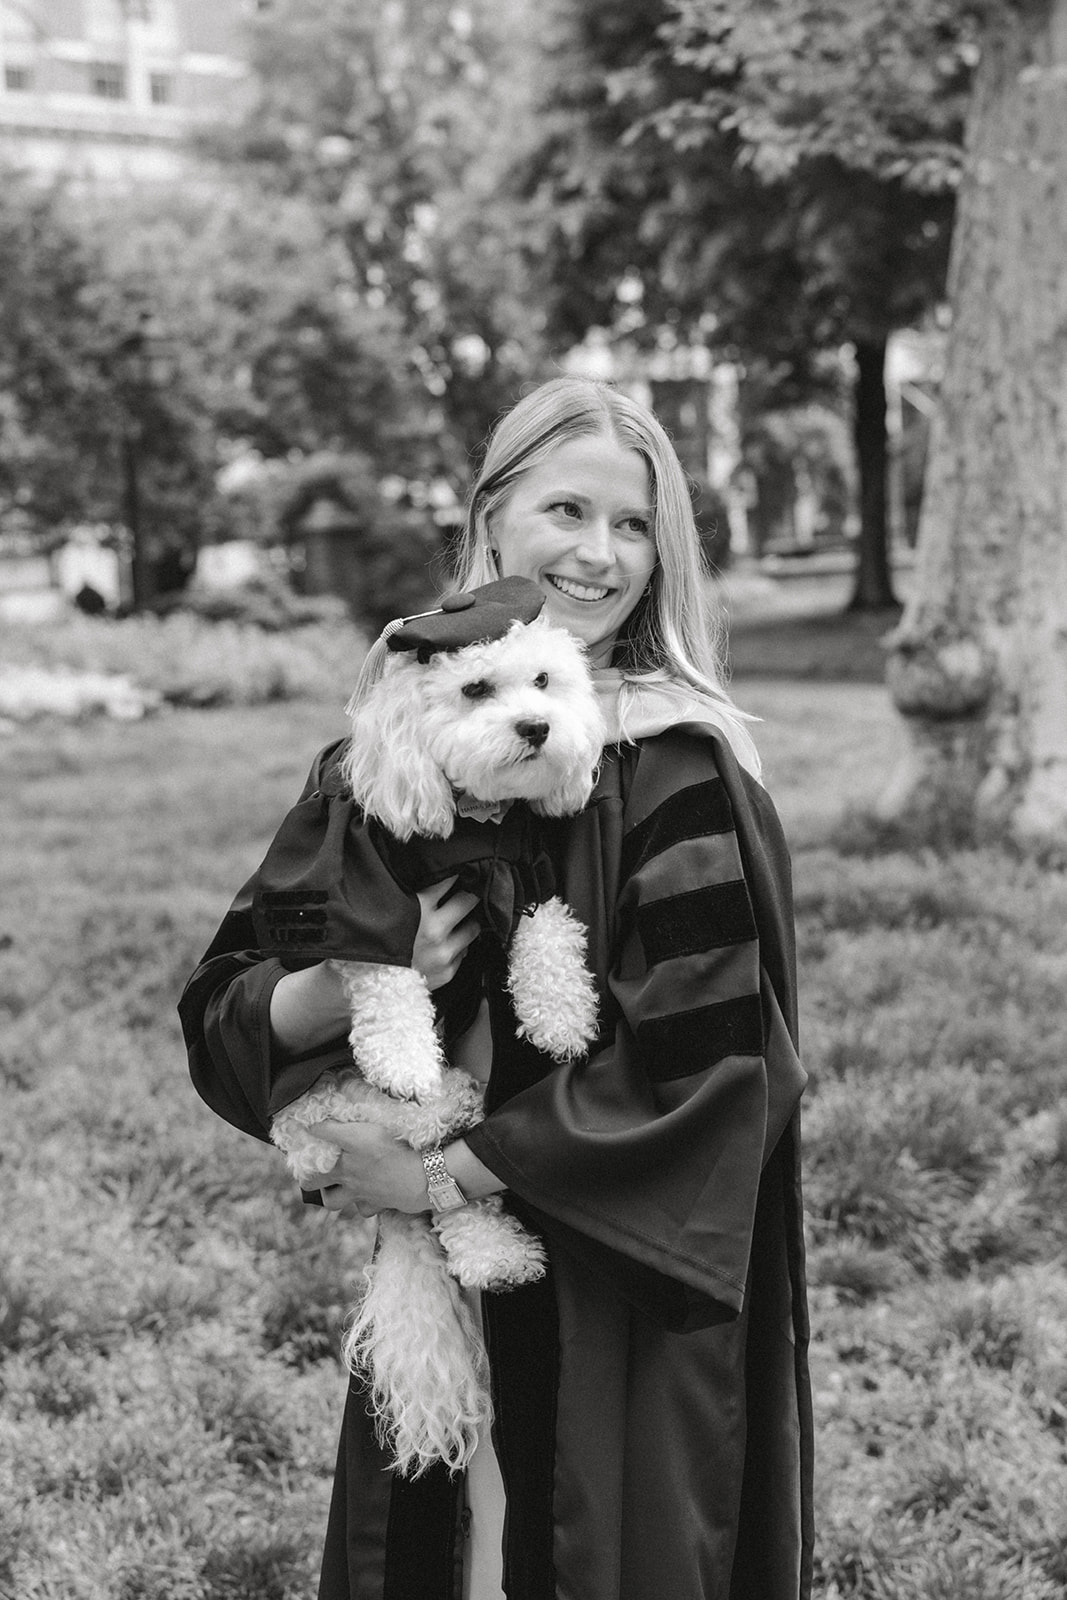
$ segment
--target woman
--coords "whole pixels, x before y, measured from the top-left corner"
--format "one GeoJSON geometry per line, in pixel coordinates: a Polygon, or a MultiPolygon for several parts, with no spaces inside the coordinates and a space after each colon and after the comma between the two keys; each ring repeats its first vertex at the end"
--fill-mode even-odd
{"type": "MultiPolygon", "coordinates": [[[[546,613],[587,645],[611,731],[595,793],[582,815],[554,825],[549,840],[561,891],[587,926],[601,1000],[602,1036],[588,1058],[560,1069],[517,1038],[502,984],[487,977],[473,993],[462,960],[475,933],[471,896],[426,892],[412,961],[435,991],[452,1056],[487,1080],[485,1121],[442,1151],[447,1174],[469,1199],[506,1189],[511,1207],[546,1240],[551,1272],[541,1283],[482,1299],[497,1421],[462,1483],[433,1470],[410,1482],[387,1473],[357,1385],[350,1387],[323,1567],[321,1600],[672,1600],[803,1600],[810,1590],[810,1436],[796,1110],[805,1079],[795,1049],[794,957],[787,855],[745,722],[720,685],[714,609],[684,477],[668,438],[650,413],[608,385],[560,378],[528,395],[499,423],[472,494],[456,578],[463,588],[518,574],[542,587],[546,613]]],[[[221,1115],[262,1138],[276,1110],[344,1057],[345,1002],[330,967],[265,960],[250,944],[246,889],[188,987],[181,1006],[196,1087],[221,1115]]],[[[328,1209],[427,1211],[426,1177],[420,1157],[368,1125],[323,1125],[341,1152],[321,1197],[328,1209]]],[[[319,758],[305,794],[313,794],[334,750],[319,758]]]]}

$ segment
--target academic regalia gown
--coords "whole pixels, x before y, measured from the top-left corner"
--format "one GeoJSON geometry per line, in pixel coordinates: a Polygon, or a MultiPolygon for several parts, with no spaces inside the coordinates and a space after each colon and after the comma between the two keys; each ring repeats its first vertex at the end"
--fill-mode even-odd
{"type": "MultiPolygon", "coordinates": [[[[503,1584],[510,1600],[806,1600],[811,1584],[811,1448],[797,1107],[805,1079],[797,1054],[792,906],[787,852],[770,799],[709,728],[689,724],[607,751],[589,808],[543,829],[560,891],[586,924],[601,1001],[600,1040],[587,1057],[561,1068],[518,1039],[502,983],[503,955],[488,939],[460,976],[438,997],[452,1033],[466,1023],[483,987],[489,1001],[494,1051],[485,1121],[465,1137],[477,1157],[508,1184],[510,1206],[546,1239],[551,1269],[543,1282],[482,1299],[496,1410],[494,1440],[508,1494],[503,1584]]],[[[463,1482],[435,1469],[410,1482],[388,1473],[355,1381],[346,1404],[319,1600],[454,1600],[463,1482]]],[[[219,1114],[262,1139],[272,1114],[345,1056],[343,1042],[277,1069],[271,1058],[268,1010],[273,983],[303,957],[263,959],[250,909],[264,885],[257,875],[242,891],[180,1002],[195,1086],[219,1114]]],[[[319,832],[360,830],[360,817],[330,782],[337,749],[321,756],[300,804],[318,806],[319,832]]],[[[409,961],[418,903],[393,952],[345,951],[360,958],[409,961]]]]}

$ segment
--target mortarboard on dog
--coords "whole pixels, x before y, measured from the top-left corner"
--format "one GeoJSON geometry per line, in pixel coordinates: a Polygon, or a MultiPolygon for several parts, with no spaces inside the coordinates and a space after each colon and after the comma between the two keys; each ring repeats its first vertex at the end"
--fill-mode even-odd
{"type": "Polygon", "coordinates": [[[415,652],[418,662],[425,664],[435,652],[454,652],[474,643],[487,643],[502,638],[515,622],[529,623],[538,616],[544,604],[545,594],[531,579],[508,576],[472,590],[444,595],[437,610],[395,620],[381,634],[390,651],[415,652]]]}

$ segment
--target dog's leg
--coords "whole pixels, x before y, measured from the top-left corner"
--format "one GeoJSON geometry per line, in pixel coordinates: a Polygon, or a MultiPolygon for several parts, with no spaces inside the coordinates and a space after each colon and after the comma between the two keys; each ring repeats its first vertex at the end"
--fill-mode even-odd
{"type": "Polygon", "coordinates": [[[528,1037],[535,1046],[560,1062],[582,1055],[596,1036],[597,998],[593,979],[585,964],[586,930],[562,900],[555,896],[520,918],[509,948],[508,987],[519,1023],[518,1035],[528,1037]]]}
{"type": "Polygon", "coordinates": [[[351,1024],[349,1042],[356,1065],[368,1082],[397,1098],[424,1099],[437,1091],[445,1063],[435,1029],[435,1014],[431,994],[422,976],[411,968],[378,964],[335,961],[350,1007],[351,1024]]]}
{"type": "Polygon", "coordinates": [[[384,1447],[392,1451],[398,1472],[415,1477],[439,1460],[455,1471],[465,1468],[476,1446],[480,1430],[488,1430],[492,1416],[486,1355],[481,1335],[454,1279],[447,1274],[441,1250],[424,1217],[390,1212],[381,1214],[378,1249],[367,1271],[367,1289],[346,1333],[342,1352],[350,1369],[369,1377],[371,1405],[384,1447]]]}

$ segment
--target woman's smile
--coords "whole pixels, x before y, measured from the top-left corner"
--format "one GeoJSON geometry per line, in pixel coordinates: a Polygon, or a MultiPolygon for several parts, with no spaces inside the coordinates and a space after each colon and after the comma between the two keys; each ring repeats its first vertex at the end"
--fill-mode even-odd
{"type": "Polygon", "coordinates": [[[606,599],[613,591],[607,587],[589,587],[551,573],[546,575],[548,580],[557,590],[571,598],[583,603],[594,603],[606,599]]]}

